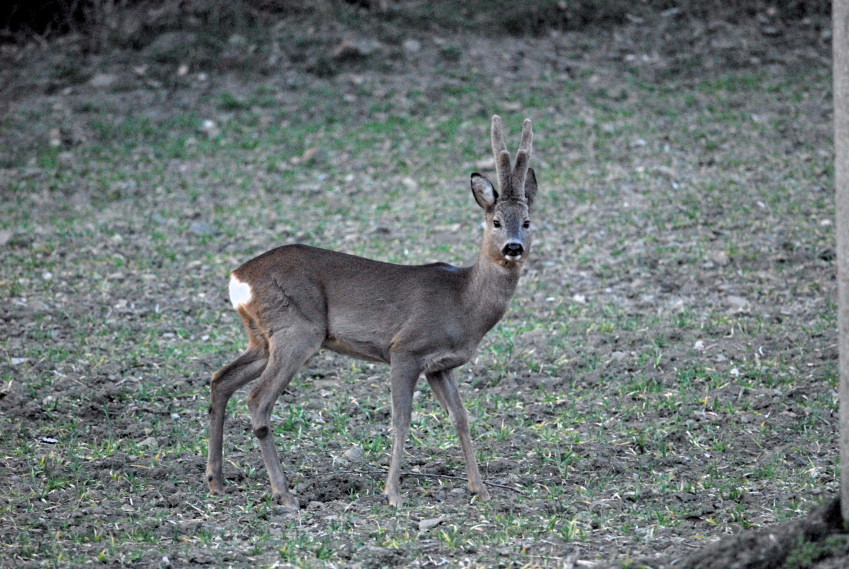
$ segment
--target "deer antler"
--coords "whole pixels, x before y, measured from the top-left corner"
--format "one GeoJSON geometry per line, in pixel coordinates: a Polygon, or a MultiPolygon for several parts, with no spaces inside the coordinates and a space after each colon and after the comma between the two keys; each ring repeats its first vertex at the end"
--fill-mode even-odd
{"type": "Polygon", "coordinates": [[[503,136],[501,118],[497,115],[492,116],[491,130],[492,148],[496,163],[497,181],[501,192],[505,193],[511,180],[511,172],[510,155],[506,147],[503,136]]]}
{"type": "Polygon", "coordinates": [[[530,120],[526,118],[523,124],[522,139],[517,153],[515,165],[511,166],[510,155],[504,142],[501,119],[497,114],[492,117],[491,133],[493,154],[495,158],[498,184],[502,195],[501,199],[525,199],[524,187],[530,159],[532,152],[532,142],[533,134],[530,120]]]}
{"type": "Polygon", "coordinates": [[[517,153],[515,165],[513,169],[512,178],[513,187],[517,190],[521,189],[524,197],[524,187],[530,159],[532,152],[532,142],[533,134],[530,119],[524,119],[523,126],[522,137],[519,149],[517,153]]]}

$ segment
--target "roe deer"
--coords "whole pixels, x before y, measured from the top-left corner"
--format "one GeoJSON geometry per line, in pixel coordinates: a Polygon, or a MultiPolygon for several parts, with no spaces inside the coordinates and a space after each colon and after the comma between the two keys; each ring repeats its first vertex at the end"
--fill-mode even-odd
{"type": "Polygon", "coordinates": [[[288,245],[267,251],[231,272],[230,299],[247,329],[248,347],[237,359],[212,374],[207,477],[211,493],[223,492],[222,443],[226,404],[236,390],[258,377],[259,381],[247,397],[252,424],[270,480],[274,499],[287,508],[298,509],[298,501],[290,492],[272,440],[269,421],[273,406],[300,367],[322,347],[361,359],[389,363],[393,443],[390,466],[384,492],[391,506],[400,507],[399,479],[403,449],[410,424],[414,388],[422,372],[457,431],[466,466],[469,490],[481,498],[490,497],[480,477],[469,430],[468,419],[451,372],[469,360],[483,336],[501,319],[516,288],[522,266],[529,253],[531,242],[529,215],[537,189],[536,173],[528,166],[532,150],[531,120],[525,120],[514,166],[504,143],[500,117],[492,116],[491,137],[499,189],[479,173],[471,174],[471,194],[485,213],[485,229],[477,261],[470,267],[455,267],[444,263],[410,266],[391,264],[303,245],[288,245]]]}

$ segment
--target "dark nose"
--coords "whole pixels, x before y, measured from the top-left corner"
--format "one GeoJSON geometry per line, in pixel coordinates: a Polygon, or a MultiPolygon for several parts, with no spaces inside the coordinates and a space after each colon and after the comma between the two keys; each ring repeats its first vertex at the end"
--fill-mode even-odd
{"type": "Polygon", "coordinates": [[[510,242],[505,245],[502,252],[506,256],[521,256],[524,250],[522,244],[517,242],[510,242]]]}

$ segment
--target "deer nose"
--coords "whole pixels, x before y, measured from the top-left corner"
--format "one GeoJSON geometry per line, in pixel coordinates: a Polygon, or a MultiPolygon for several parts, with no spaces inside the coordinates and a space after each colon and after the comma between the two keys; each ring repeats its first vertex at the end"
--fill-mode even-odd
{"type": "Polygon", "coordinates": [[[523,254],[524,250],[523,245],[519,242],[508,242],[504,247],[502,251],[505,257],[509,257],[518,258],[523,254]]]}

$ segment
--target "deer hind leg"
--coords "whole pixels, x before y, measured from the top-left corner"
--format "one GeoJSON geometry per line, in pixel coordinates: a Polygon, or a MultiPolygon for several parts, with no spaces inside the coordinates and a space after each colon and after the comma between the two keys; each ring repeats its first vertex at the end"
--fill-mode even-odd
{"type": "Polygon", "coordinates": [[[223,492],[222,458],[223,430],[227,404],[234,392],[244,385],[260,376],[267,363],[267,354],[263,346],[251,341],[246,351],[235,360],[214,373],[211,382],[211,400],[209,411],[208,456],[206,475],[210,490],[214,494],[219,494],[223,492]]]}
{"type": "Polygon", "coordinates": [[[456,430],[465,461],[469,487],[470,492],[485,500],[490,497],[480,475],[471,438],[467,413],[464,407],[450,370],[438,372],[427,373],[426,377],[431,388],[441,405],[449,413],[449,418],[456,430]]]}
{"type": "Polygon", "coordinates": [[[319,350],[323,338],[306,326],[290,326],[274,333],[269,339],[269,356],[268,363],[259,380],[249,395],[247,402],[251,415],[253,431],[258,440],[263,460],[269,475],[273,497],[280,504],[295,511],[299,508],[298,501],[289,491],[287,482],[273,442],[270,421],[271,412],[276,401],[288,385],[299,368],[319,350]]]}

